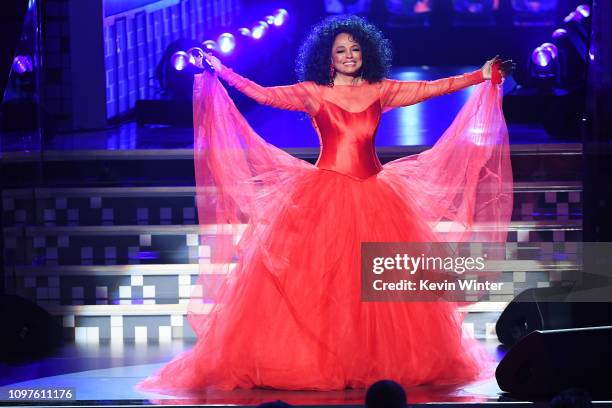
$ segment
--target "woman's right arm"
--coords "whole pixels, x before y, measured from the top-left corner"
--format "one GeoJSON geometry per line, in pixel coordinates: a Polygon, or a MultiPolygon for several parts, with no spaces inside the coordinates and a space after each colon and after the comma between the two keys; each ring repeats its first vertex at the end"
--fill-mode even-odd
{"type": "Polygon", "coordinates": [[[298,83],[293,85],[269,87],[264,87],[237,74],[233,70],[222,65],[216,57],[207,55],[207,59],[213,66],[218,75],[230,85],[261,104],[267,105],[286,110],[302,111],[308,113],[316,113],[318,108],[316,100],[313,96],[315,92],[313,83],[298,83]]]}

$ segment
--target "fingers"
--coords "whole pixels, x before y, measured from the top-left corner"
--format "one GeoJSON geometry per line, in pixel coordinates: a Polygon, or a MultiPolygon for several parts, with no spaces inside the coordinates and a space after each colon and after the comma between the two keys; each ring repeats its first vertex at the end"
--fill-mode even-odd
{"type": "Polygon", "coordinates": [[[504,77],[511,75],[516,68],[516,62],[515,64],[513,60],[506,60],[500,63],[499,70],[504,77]]]}

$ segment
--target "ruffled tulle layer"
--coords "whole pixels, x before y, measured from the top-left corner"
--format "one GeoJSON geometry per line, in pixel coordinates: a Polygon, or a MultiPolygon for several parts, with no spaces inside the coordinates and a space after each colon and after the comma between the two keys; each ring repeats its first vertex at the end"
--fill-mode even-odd
{"type": "Polygon", "coordinates": [[[395,183],[401,183],[394,174],[383,172],[362,181],[331,171],[309,167],[291,174],[269,174],[284,181],[274,193],[268,190],[261,199],[256,223],[249,224],[241,239],[242,258],[226,282],[218,301],[196,346],[142,384],[140,388],[153,390],[200,389],[209,386],[225,389],[260,387],[321,390],[363,388],[382,378],[393,379],[405,385],[458,383],[476,379],[486,371],[490,360],[480,346],[461,331],[462,317],[451,302],[360,302],[360,242],[433,242],[431,227],[415,213],[411,197],[399,195],[395,183]]]}

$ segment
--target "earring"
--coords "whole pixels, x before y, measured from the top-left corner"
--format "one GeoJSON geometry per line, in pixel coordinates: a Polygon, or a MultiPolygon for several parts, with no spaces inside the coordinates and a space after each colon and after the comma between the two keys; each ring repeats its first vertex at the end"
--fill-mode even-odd
{"type": "Polygon", "coordinates": [[[330,64],[330,73],[329,82],[329,86],[332,87],[334,86],[335,70],[332,64],[330,64]]]}

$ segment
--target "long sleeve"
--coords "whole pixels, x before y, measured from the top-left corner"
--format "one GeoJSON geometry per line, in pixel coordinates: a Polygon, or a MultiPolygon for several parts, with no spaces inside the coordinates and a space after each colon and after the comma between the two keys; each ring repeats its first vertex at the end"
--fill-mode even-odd
{"type": "Polygon", "coordinates": [[[460,90],[469,86],[483,82],[483,77],[482,70],[478,70],[458,76],[431,81],[408,81],[384,80],[381,89],[381,102],[383,106],[391,108],[412,105],[433,97],[450,93],[460,90]]]}
{"type": "Polygon", "coordinates": [[[264,87],[239,75],[229,68],[224,67],[218,75],[227,82],[227,83],[259,103],[287,110],[302,111],[313,115],[318,109],[319,105],[317,96],[316,85],[310,82],[303,82],[292,85],[269,87],[264,87]]]}

